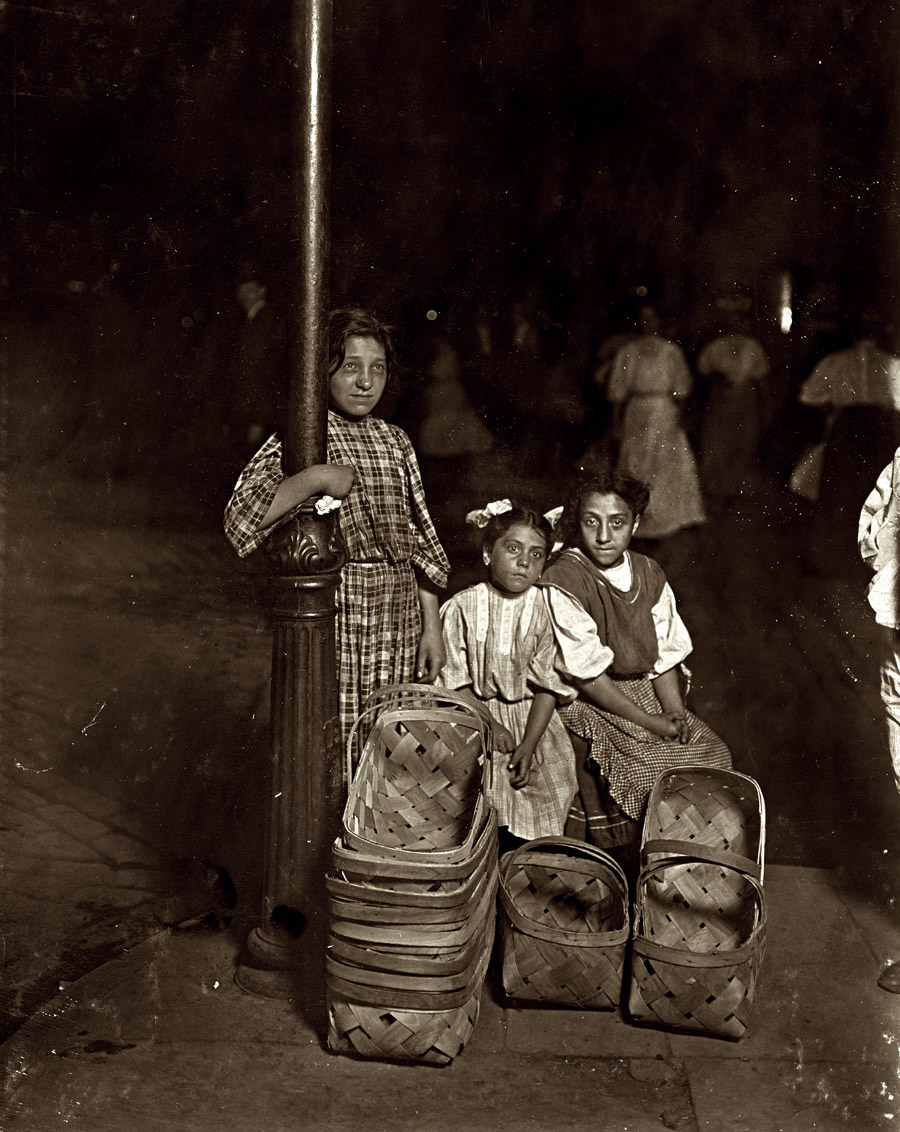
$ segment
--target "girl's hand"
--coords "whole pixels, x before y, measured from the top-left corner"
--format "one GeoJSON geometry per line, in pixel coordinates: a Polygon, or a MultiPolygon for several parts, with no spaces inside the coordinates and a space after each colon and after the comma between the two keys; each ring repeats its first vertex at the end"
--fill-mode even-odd
{"type": "Polygon", "coordinates": [[[690,736],[690,728],[686,713],[683,711],[675,713],[670,713],[678,730],[677,739],[680,744],[685,744],[689,742],[690,736]]]}
{"type": "Polygon", "coordinates": [[[516,745],[512,735],[505,726],[494,719],[492,727],[492,739],[493,749],[498,752],[504,754],[512,754],[516,749],[516,745]]]}
{"type": "Polygon", "coordinates": [[[667,740],[674,740],[679,739],[678,712],[666,712],[658,715],[648,715],[645,727],[653,734],[667,740]]]}
{"type": "Polygon", "coordinates": [[[415,672],[415,678],[417,682],[429,684],[436,680],[446,659],[442,636],[439,630],[427,629],[423,631],[418,647],[415,672]]]}
{"type": "Polygon", "coordinates": [[[510,775],[510,784],[512,788],[518,790],[528,785],[533,764],[534,752],[521,744],[512,755],[508,767],[508,771],[510,775]]]}

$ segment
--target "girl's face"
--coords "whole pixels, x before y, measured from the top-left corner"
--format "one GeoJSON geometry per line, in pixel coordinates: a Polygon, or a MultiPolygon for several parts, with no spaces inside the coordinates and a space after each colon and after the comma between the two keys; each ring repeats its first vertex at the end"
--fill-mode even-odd
{"type": "Polygon", "coordinates": [[[331,408],[349,418],[359,419],[369,414],[378,403],[384,391],[387,378],[387,367],[384,347],[378,340],[370,337],[348,336],[345,342],[345,351],[343,362],[330,378],[329,389],[331,408]]]}
{"type": "Polygon", "coordinates": [[[491,581],[497,589],[510,594],[522,593],[533,585],[542,572],[547,554],[547,548],[544,536],[533,528],[524,524],[514,524],[498,538],[491,549],[484,548],[483,559],[490,572],[491,581]]]}
{"type": "Polygon", "coordinates": [[[635,517],[631,508],[621,497],[613,493],[599,493],[593,492],[586,495],[581,504],[579,519],[579,528],[582,550],[598,566],[605,569],[617,566],[623,561],[625,552],[639,524],[639,517],[635,517]]]}

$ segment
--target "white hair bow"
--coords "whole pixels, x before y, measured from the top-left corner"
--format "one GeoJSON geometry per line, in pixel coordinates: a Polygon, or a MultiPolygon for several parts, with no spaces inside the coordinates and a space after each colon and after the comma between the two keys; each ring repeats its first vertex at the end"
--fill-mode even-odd
{"type": "MultiPolygon", "coordinates": [[[[559,505],[544,514],[544,518],[550,523],[551,527],[555,532],[564,510],[564,505],[559,505]]],[[[555,539],[550,552],[555,553],[563,547],[563,542],[559,539],[555,539]]]]}
{"type": "Polygon", "coordinates": [[[465,523],[481,528],[485,527],[491,519],[502,514],[509,512],[513,506],[510,500],[506,498],[488,503],[483,509],[470,511],[466,516],[465,523]]]}

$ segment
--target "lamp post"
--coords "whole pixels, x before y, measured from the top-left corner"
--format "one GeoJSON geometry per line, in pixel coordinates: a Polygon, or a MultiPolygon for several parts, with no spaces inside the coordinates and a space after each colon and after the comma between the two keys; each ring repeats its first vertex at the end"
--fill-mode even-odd
{"type": "MultiPolygon", "coordinates": [[[[335,645],[335,597],[344,556],[333,516],[317,517],[312,504],[304,504],[264,544],[274,576],[270,727],[271,751],[263,902],[260,923],[251,931],[236,971],[236,981],[247,991],[272,997],[302,997],[321,988],[324,975],[324,943],[327,920],[323,881],[339,819],[342,786],[338,720],[335,645]]],[[[332,0],[293,0],[291,33],[295,88],[292,240],[293,286],[289,414],[284,441],[284,469],[288,475],[326,459],[327,393],[325,328],[328,300],[332,0]]]]}

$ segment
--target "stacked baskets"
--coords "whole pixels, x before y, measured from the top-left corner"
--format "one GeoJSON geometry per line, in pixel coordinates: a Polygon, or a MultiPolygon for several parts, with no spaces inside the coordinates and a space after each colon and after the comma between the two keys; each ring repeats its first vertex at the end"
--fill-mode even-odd
{"type": "Polygon", "coordinates": [[[763,888],[765,814],[762,794],[755,780],[738,772],[685,766],[662,773],[651,791],[644,823],[632,945],[629,1011],[633,1021],[735,1039],[745,1035],[764,949],[766,918],[763,888]]]}
{"type": "Polygon", "coordinates": [[[334,845],[332,873],[326,880],[331,918],[326,964],[329,1010],[328,1046],[331,1050],[369,1057],[447,1065],[463,1049],[477,1022],[480,995],[493,943],[497,881],[497,821],[484,799],[483,775],[490,772],[490,730],[483,718],[462,697],[424,685],[404,685],[380,690],[371,697],[348,742],[348,795],[341,834],[334,845]],[[352,754],[358,727],[372,723],[354,774],[352,754]]]}

